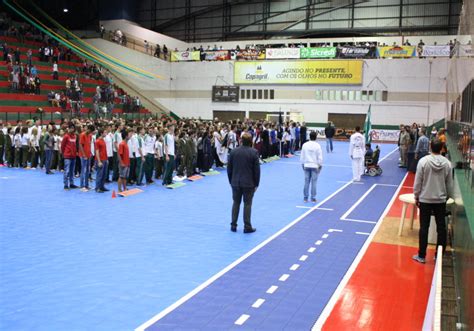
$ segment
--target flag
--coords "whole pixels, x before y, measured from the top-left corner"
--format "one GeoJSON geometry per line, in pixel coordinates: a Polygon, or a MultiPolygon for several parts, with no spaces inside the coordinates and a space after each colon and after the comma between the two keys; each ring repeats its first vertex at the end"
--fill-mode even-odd
{"type": "Polygon", "coordinates": [[[366,142],[367,143],[371,143],[371,137],[370,133],[371,129],[371,105],[369,105],[369,108],[366,117],[364,125],[364,134],[366,142]]]}

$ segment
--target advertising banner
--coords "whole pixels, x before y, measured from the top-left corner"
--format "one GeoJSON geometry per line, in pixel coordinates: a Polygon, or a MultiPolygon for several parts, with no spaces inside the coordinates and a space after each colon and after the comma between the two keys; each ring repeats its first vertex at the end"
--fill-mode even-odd
{"type": "Polygon", "coordinates": [[[235,62],[234,67],[234,84],[285,84],[289,85],[294,84],[333,84],[356,85],[362,84],[362,75],[363,61],[357,60],[323,60],[319,61],[263,61],[235,62]]]}
{"type": "Polygon", "coordinates": [[[379,141],[394,142],[398,141],[400,131],[398,130],[388,130],[374,129],[370,132],[373,141],[379,141]]]}
{"type": "Polygon", "coordinates": [[[376,48],[374,47],[362,47],[348,46],[346,47],[339,47],[337,48],[338,52],[338,57],[341,58],[374,58],[376,54],[376,48]]]}
{"type": "Polygon", "coordinates": [[[213,86],[212,91],[212,101],[215,102],[239,102],[239,95],[240,87],[238,86],[213,86]]]}
{"type": "Polygon", "coordinates": [[[449,57],[450,55],[450,47],[449,45],[435,46],[428,46],[424,45],[422,49],[422,54],[420,54],[424,57],[449,57]]]}
{"type": "Polygon", "coordinates": [[[171,60],[172,62],[185,61],[200,61],[200,52],[198,51],[187,51],[177,52],[173,51],[171,54],[171,60]]]}
{"type": "Polygon", "coordinates": [[[266,59],[299,59],[300,57],[300,48],[267,48],[266,51],[266,59]]]}
{"type": "Polygon", "coordinates": [[[470,57],[473,55],[472,50],[472,45],[459,45],[458,48],[458,56],[466,57],[470,57]]]}
{"type": "Polygon", "coordinates": [[[235,60],[258,60],[265,59],[265,52],[264,50],[258,51],[260,50],[239,50],[241,51],[234,50],[236,51],[231,51],[231,58],[235,60]]]}
{"type": "Polygon", "coordinates": [[[384,46],[382,47],[377,47],[377,51],[380,58],[407,58],[416,56],[416,46],[384,46]]]}
{"type": "Polygon", "coordinates": [[[315,48],[300,48],[300,58],[303,59],[327,58],[335,58],[336,56],[336,47],[319,47],[315,48]]]}
{"type": "Polygon", "coordinates": [[[204,56],[204,60],[209,61],[219,61],[230,60],[230,55],[229,51],[225,50],[219,50],[217,51],[207,51],[203,52],[204,56]]]}

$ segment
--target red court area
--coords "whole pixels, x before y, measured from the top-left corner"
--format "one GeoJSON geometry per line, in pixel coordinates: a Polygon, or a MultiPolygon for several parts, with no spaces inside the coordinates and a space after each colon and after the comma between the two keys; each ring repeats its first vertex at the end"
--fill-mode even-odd
{"type": "Polygon", "coordinates": [[[430,261],[425,265],[413,262],[410,257],[417,251],[413,247],[393,245],[378,243],[371,243],[365,255],[344,290],[324,326],[323,330],[421,330],[429,294],[434,268],[434,261],[430,261]]]}
{"type": "MultiPolygon", "coordinates": [[[[372,242],[340,296],[335,306],[323,327],[324,330],[381,330],[385,331],[396,330],[421,330],[428,300],[435,262],[429,259],[425,265],[413,261],[412,256],[417,253],[417,248],[412,247],[401,244],[396,245],[376,242],[372,242]]],[[[409,173],[400,191],[399,195],[413,192],[414,174],[409,173]]],[[[397,197],[391,207],[387,217],[400,217],[402,206],[397,197]]]]}

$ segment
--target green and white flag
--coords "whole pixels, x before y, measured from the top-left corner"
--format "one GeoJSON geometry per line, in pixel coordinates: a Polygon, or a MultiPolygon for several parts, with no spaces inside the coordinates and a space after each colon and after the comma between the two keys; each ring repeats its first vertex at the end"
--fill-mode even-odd
{"type": "Polygon", "coordinates": [[[364,125],[364,134],[366,142],[367,143],[371,143],[371,137],[370,133],[371,129],[371,105],[369,105],[369,108],[366,117],[364,125]]]}

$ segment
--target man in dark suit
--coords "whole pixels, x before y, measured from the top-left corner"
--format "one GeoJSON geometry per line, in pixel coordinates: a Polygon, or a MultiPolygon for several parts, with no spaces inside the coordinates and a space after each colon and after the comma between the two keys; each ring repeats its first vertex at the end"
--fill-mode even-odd
{"type": "Polygon", "coordinates": [[[236,233],[237,227],[237,223],[242,197],[244,201],[244,233],[251,233],[257,230],[251,226],[251,209],[253,196],[259,185],[260,177],[260,166],[258,152],[252,147],[252,136],[248,133],[244,133],[241,138],[242,142],[242,146],[234,149],[230,154],[227,166],[227,170],[229,182],[232,187],[233,197],[231,231],[236,233]]]}

